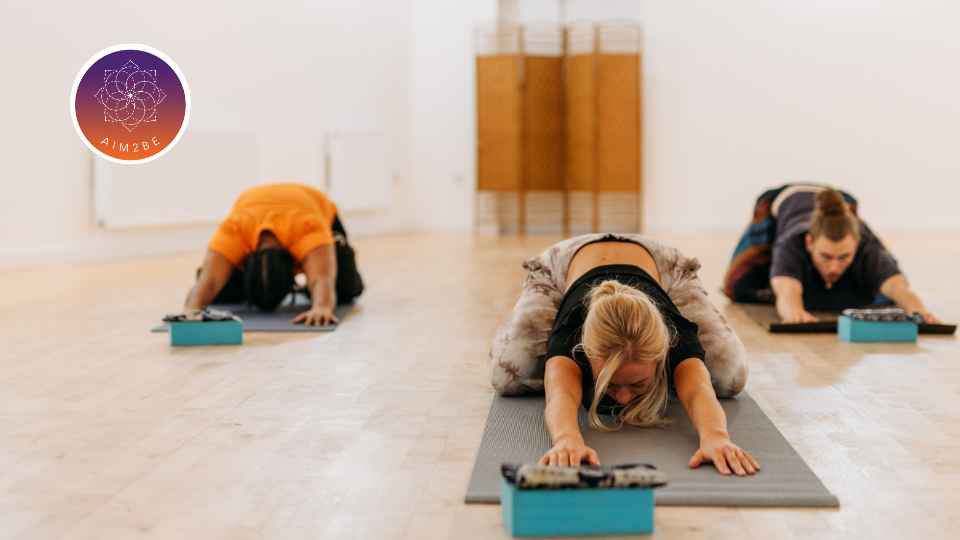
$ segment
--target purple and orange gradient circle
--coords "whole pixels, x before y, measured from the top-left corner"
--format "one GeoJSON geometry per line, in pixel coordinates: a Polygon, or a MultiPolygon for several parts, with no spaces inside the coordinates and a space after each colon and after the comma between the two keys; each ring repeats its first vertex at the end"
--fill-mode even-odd
{"type": "Polygon", "coordinates": [[[137,44],[123,44],[104,49],[90,58],[77,75],[70,98],[71,115],[75,127],[82,140],[93,152],[112,162],[128,164],[148,162],[161,156],[173,148],[186,129],[190,111],[190,97],[185,77],[178,67],[168,56],[153,48],[137,44]]]}

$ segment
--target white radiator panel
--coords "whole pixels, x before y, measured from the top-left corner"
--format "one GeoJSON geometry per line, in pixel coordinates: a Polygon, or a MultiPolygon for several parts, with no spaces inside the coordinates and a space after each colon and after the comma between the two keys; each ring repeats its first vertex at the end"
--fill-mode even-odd
{"type": "Polygon", "coordinates": [[[390,207],[391,199],[391,179],[390,168],[387,163],[387,142],[384,134],[369,132],[342,132],[327,135],[324,142],[323,159],[323,168],[327,195],[337,204],[339,211],[349,211],[382,210],[390,207]]]}
{"type": "Polygon", "coordinates": [[[256,134],[237,132],[216,132],[196,130],[187,132],[173,150],[161,158],[145,164],[131,165],[114,164],[100,159],[94,159],[94,198],[95,218],[98,225],[110,229],[219,222],[227,213],[235,198],[241,191],[258,183],[259,169],[259,148],[256,134]]]}

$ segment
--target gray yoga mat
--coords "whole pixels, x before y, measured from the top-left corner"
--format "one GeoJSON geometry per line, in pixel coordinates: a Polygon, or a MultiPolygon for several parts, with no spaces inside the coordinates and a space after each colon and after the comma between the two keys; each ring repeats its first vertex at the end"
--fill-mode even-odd
{"type": "MultiPolygon", "coordinates": [[[[296,333],[329,332],[336,330],[338,324],[322,326],[309,326],[301,324],[294,324],[289,321],[303,311],[309,309],[309,304],[300,303],[295,305],[285,304],[279,307],[276,311],[267,313],[258,311],[243,304],[216,304],[211,306],[212,308],[229,311],[241,318],[244,326],[244,332],[292,332],[296,333]]],[[[335,314],[341,323],[353,308],[352,303],[338,306],[335,310],[335,314]]],[[[168,332],[168,327],[165,323],[150,329],[155,333],[168,332]]]]}
{"type": "MultiPolygon", "coordinates": [[[[645,429],[625,427],[619,431],[608,433],[586,428],[586,414],[580,409],[580,421],[587,445],[597,450],[603,464],[638,462],[651,463],[668,475],[668,485],[655,491],[656,503],[660,505],[683,506],[828,507],[838,507],[839,503],[776,428],[751,397],[742,393],[738,398],[721,401],[734,442],[751,452],[761,464],[761,471],[752,477],[722,476],[709,463],[690,470],[687,463],[698,447],[698,437],[678,400],[672,400],[667,415],[675,421],[667,427],[645,429]]],[[[465,503],[499,503],[500,464],[504,462],[536,462],[551,446],[544,424],[544,397],[507,398],[496,396],[492,404],[465,499],[465,503]]]]}
{"type": "MultiPolygon", "coordinates": [[[[782,323],[774,306],[763,304],[739,304],[738,307],[752,320],[772,333],[837,333],[837,321],[840,315],[838,312],[827,312],[817,311],[811,313],[820,320],[810,323],[782,323]]],[[[923,323],[918,326],[918,333],[926,335],[951,335],[955,333],[957,328],[957,324],[929,324],[923,323]]],[[[880,307],[890,307],[888,306],[876,306],[880,307]]]]}

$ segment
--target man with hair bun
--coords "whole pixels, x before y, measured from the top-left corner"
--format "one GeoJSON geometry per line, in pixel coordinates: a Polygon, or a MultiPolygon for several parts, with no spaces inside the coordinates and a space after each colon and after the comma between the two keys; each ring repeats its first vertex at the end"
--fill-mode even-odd
{"type": "Polygon", "coordinates": [[[856,212],[857,201],[850,195],[825,185],[809,184],[791,184],[765,193],[758,199],[753,222],[738,246],[724,284],[724,291],[731,299],[741,302],[774,302],[779,315],[785,323],[816,322],[816,318],[810,311],[837,311],[891,301],[909,313],[919,313],[928,324],[939,322],[911,288],[893,256],[856,212]]]}

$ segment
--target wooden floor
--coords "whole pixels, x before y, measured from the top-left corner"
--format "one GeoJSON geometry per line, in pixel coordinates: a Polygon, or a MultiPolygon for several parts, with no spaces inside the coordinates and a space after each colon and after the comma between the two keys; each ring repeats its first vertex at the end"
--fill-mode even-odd
{"type": "MultiPolygon", "coordinates": [[[[493,330],[511,308],[522,278],[521,260],[557,239],[548,237],[498,238],[463,234],[370,238],[357,241],[361,267],[369,286],[356,312],[334,333],[311,335],[248,334],[244,347],[170,349],[164,336],[146,332],[166,312],[178,310],[200,255],[0,271],[0,539],[11,539],[504,538],[498,506],[465,506],[462,500],[492,394],[487,378],[487,353],[493,330]]],[[[751,351],[752,371],[747,389],[841,502],[840,510],[660,508],[656,511],[657,538],[957,538],[960,526],[960,340],[924,336],[917,345],[855,345],[838,343],[835,336],[770,336],[714,294],[751,351]]],[[[910,278],[942,319],[960,320],[960,289],[956,285],[960,238],[955,235],[888,237],[910,278]]],[[[731,236],[660,237],[701,258],[705,283],[715,291],[735,239],[731,236]]]]}

